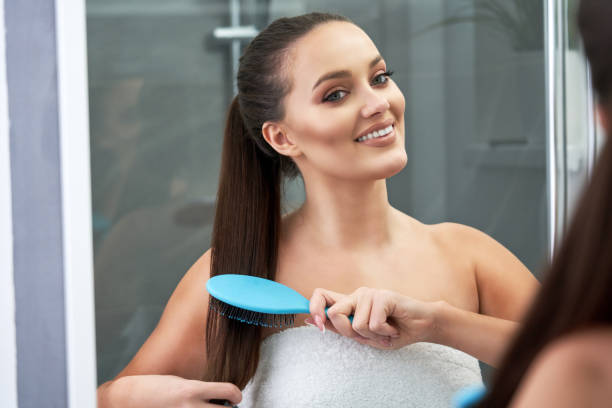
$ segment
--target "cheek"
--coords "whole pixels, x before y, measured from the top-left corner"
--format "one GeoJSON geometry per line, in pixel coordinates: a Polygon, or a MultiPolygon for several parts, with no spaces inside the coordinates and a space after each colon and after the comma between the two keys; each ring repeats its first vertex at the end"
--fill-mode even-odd
{"type": "Polygon", "coordinates": [[[399,118],[403,118],[403,115],[405,111],[405,99],[403,94],[399,88],[394,83],[394,89],[390,96],[389,100],[391,107],[392,112],[399,118]]]}
{"type": "Polygon", "coordinates": [[[298,143],[307,151],[313,149],[330,147],[339,145],[348,141],[351,137],[351,133],[354,120],[352,116],[340,110],[329,109],[323,110],[316,109],[308,113],[304,113],[300,124],[294,128],[299,136],[298,143]]]}

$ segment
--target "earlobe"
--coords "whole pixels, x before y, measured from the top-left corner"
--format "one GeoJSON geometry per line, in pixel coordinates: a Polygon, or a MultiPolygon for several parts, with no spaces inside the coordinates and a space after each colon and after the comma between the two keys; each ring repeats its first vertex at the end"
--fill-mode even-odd
{"type": "Polygon", "coordinates": [[[267,143],[280,154],[291,157],[296,157],[301,153],[296,145],[287,134],[286,130],[280,124],[272,122],[265,122],[262,127],[262,134],[267,143]]]}

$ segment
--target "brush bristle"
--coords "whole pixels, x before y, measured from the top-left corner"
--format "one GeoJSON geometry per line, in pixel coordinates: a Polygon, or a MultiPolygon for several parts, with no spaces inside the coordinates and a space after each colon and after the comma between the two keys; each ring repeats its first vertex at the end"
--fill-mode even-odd
{"type": "Polygon", "coordinates": [[[240,321],[248,324],[274,328],[282,328],[294,326],[295,314],[271,314],[255,312],[233,306],[219,300],[211,296],[210,299],[209,308],[219,314],[228,318],[240,321]]]}

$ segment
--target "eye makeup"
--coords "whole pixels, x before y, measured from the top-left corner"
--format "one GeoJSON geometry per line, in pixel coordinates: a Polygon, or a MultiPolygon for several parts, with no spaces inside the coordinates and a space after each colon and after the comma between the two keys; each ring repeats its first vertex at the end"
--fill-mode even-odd
{"type": "MultiPolygon", "coordinates": [[[[342,89],[337,89],[326,93],[322,100],[323,103],[336,103],[343,100],[349,91],[342,89]]],[[[372,86],[385,86],[388,82],[389,78],[393,75],[393,71],[387,70],[374,76],[372,83],[371,81],[372,86]],[[376,82],[380,77],[380,79],[385,78],[380,82],[376,82]]]]}

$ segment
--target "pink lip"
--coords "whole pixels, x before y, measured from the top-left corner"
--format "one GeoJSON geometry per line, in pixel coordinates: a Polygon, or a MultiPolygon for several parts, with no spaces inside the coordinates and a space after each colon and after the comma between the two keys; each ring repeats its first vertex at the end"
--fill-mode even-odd
{"type": "Polygon", "coordinates": [[[357,143],[366,145],[374,147],[384,147],[389,145],[395,142],[396,137],[395,126],[393,126],[393,130],[388,134],[381,137],[366,140],[361,142],[357,142],[357,143]]]}

